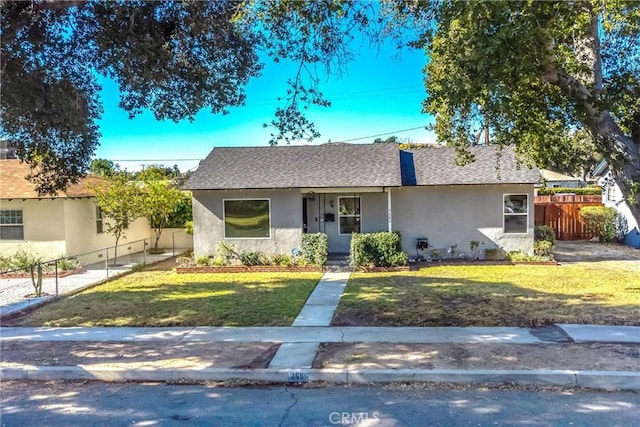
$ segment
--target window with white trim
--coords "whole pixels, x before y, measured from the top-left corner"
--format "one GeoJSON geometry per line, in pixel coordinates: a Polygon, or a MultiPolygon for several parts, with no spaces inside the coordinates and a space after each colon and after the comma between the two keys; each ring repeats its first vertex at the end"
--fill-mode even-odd
{"type": "Polygon", "coordinates": [[[223,199],[224,219],[224,232],[225,238],[269,238],[271,226],[270,221],[270,199],[223,199]]]}
{"type": "Polygon", "coordinates": [[[24,240],[24,231],[23,214],[22,210],[0,210],[0,240],[24,240]]]}
{"type": "Polygon", "coordinates": [[[527,233],[528,229],[528,194],[505,194],[503,197],[504,210],[503,211],[503,229],[504,233],[527,233]]]}
{"type": "Polygon", "coordinates": [[[354,197],[338,197],[339,232],[339,234],[345,234],[360,233],[361,217],[361,210],[360,197],[356,196],[354,197]]]}

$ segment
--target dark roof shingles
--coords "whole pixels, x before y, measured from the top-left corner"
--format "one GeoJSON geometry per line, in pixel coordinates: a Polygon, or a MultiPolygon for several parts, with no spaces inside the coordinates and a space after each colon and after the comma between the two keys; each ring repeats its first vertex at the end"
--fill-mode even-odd
{"type": "Polygon", "coordinates": [[[397,146],[390,144],[339,144],[333,143],[314,146],[235,147],[215,148],[207,157],[185,185],[184,189],[235,189],[353,187],[401,186],[400,164],[397,146]]]}

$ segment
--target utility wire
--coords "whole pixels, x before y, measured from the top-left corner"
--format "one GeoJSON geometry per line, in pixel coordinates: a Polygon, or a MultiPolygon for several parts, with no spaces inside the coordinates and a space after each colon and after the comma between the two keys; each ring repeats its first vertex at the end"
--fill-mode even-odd
{"type": "Polygon", "coordinates": [[[344,140],[334,141],[337,142],[348,142],[355,141],[372,138],[380,136],[392,135],[393,134],[411,131],[413,130],[424,129],[427,127],[425,126],[420,126],[418,127],[411,128],[382,133],[368,136],[353,138],[344,140]]]}

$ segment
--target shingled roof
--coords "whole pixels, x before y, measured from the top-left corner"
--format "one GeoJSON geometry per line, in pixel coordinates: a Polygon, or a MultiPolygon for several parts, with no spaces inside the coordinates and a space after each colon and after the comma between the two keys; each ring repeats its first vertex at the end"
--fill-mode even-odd
{"type": "Polygon", "coordinates": [[[183,187],[188,190],[209,189],[245,189],[355,187],[384,187],[401,185],[400,163],[397,146],[393,144],[356,144],[331,143],[322,145],[306,146],[231,147],[215,148],[211,152],[183,187]]]}
{"type": "Polygon", "coordinates": [[[183,187],[188,190],[211,189],[321,188],[334,187],[385,187],[443,185],[535,183],[540,180],[539,170],[518,165],[513,150],[507,146],[499,153],[497,148],[480,146],[469,148],[477,160],[465,166],[456,166],[454,149],[441,147],[425,148],[407,151],[401,150],[394,144],[355,144],[332,143],[314,146],[238,147],[215,148],[183,187]]]}
{"type": "Polygon", "coordinates": [[[462,167],[455,164],[455,150],[451,148],[443,148],[439,147],[418,149],[406,152],[403,156],[403,185],[416,185],[420,186],[433,185],[459,185],[482,184],[526,184],[539,182],[541,178],[538,168],[530,168],[518,164],[514,151],[511,147],[503,147],[501,151],[497,146],[477,146],[468,148],[476,160],[462,167]],[[413,176],[405,170],[405,164],[412,160],[415,175],[413,176]],[[409,155],[411,160],[406,159],[409,155]]]}
{"type": "Polygon", "coordinates": [[[93,191],[88,188],[89,183],[94,183],[103,182],[104,180],[98,177],[90,176],[82,179],[76,184],[69,185],[66,191],[57,193],[54,197],[50,195],[42,196],[37,194],[36,186],[25,178],[30,172],[30,166],[15,159],[2,159],[0,162],[0,199],[31,199],[54,198],[70,198],[91,197],[95,195],[93,191]]]}

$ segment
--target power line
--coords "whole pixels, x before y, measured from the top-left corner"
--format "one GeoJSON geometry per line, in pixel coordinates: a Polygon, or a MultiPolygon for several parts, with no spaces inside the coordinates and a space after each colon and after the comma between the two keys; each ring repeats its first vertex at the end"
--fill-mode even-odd
{"type": "Polygon", "coordinates": [[[337,141],[335,142],[347,142],[356,141],[360,140],[373,138],[376,137],[389,135],[399,133],[426,128],[426,126],[420,126],[418,127],[410,128],[383,133],[367,136],[337,141]]]}

